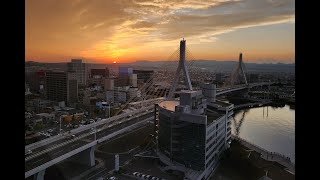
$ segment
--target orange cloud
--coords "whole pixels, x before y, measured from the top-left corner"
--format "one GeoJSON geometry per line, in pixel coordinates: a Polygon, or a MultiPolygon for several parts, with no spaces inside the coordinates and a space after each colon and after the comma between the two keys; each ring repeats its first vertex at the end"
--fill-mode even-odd
{"type": "MultiPolygon", "coordinates": [[[[126,61],[131,61],[140,59],[163,60],[178,47],[179,40],[184,37],[188,40],[188,45],[193,48],[197,57],[209,59],[222,59],[232,57],[233,47],[226,46],[222,34],[227,34],[242,29],[249,29],[255,27],[277,24],[294,23],[295,15],[294,1],[290,0],[215,0],[202,1],[194,0],[126,0],[117,1],[109,0],[76,0],[72,1],[58,0],[27,0],[26,5],[26,59],[44,60],[55,57],[67,61],[69,57],[82,57],[88,59],[96,59],[107,62],[116,59],[122,59],[126,61]],[[231,48],[229,51],[218,47],[219,42],[223,48],[231,48]]],[[[283,42],[284,49],[286,56],[269,49],[272,44],[267,46],[259,43],[259,39],[255,40],[268,54],[264,54],[259,51],[252,52],[257,59],[266,57],[279,58],[289,58],[294,57],[294,50],[288,44],[288,40],[283,42]]],[[[275,39],[275,48],[279,46],[281,35],[278,33],[277,37],[269,36],[275,39]]],[[[235,42],[232,46],[240,46],[244,49],[251,49],[244,43],[235,42]]]]}

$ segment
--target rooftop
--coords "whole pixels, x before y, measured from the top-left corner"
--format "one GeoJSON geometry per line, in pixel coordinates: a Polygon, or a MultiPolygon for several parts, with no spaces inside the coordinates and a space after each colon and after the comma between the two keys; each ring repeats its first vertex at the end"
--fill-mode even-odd
{"type": "MultiPolygon", "coordinates": [[[[160,103],[159,102],[159,106],[163,108],[173,112],[175,111],[175,107],[180,105],[180,102],[175,100],[168,100],[164,101],[160,103]]],[[[207,115],[207,123],[208,125],[211,124],[211,123],[219,118],[225,114],[209,109],[205,109],[207,110],[205,114],[203,115],[207,115]]]]}
{"type": "Polygon", "coordinates": [[[209,109],[208,108],[206,113],[207,117],[207,125],[210,125],[211,123],[219,118],[225,114],[223,114],[209,109]]]}
{"type": "Polygon", "coordinates": [[[175,107],[181,104],[179,103],[181,102],[173,100],[169,101],[171,100],[167,100],[165,101],[164,101],[160,103],[159,102],[159,106],[170,111],[174,111],[173,112],[175,111],[175,107]]]}
{"type": "Polygon", "coordinates": [[[224,107],[227,107],[233,104],[225,102],[224,102],[220,100],[216,100],[215,104],[217,104],[224,107]]]}
{"type": "Polygon", "coordinates": [[[200,91],[192,90],[180,90],[182,91],[178,93],[191,93],[189,94],[198,92],[200,91]]]}

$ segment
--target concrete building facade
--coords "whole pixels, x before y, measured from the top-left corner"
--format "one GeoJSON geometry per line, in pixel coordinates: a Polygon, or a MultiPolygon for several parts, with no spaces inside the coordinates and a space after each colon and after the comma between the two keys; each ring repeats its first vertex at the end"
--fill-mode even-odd
{"type": "Polygon", "coordinates": [[[204,96],[203,94],[214,94],[207,91],[212,91],[212,89],[203,89],[203,91],[195,91],[189,90],[180,92],[180,100],[166,100],[156,105],[155,117],[156,132],[158,151],[158,155],[161,161],[167,165],[169,170],[170,169],[184,172],[185,178],[193,180],[208,179],[218,164],[220,158],[224,150],[228,148],[231,137],[230,118],[233,113],[233,104],[225,103],[204,96]]]}
{"type": "Polygon", "coordinates": [[[46,81],[47,99],[54,101],[64,101],[68,104],[73,103],[77,103],[78,99],[78,88],[77,77],[75,73],[73,72],[61,72],[54,71],[50,72],[47,72],[46,77],[46,81]]]}
{"type": "Polygon", "coordinates": [[[88,76],[87,67],[85,63],[84,62],[83,64],[81,59],[72,59],[71,62],[67,63],[67,68],[68,72],[74,72],[76,73],[76,77],[79,85],[85,86],[87,83],[88,76]]]}

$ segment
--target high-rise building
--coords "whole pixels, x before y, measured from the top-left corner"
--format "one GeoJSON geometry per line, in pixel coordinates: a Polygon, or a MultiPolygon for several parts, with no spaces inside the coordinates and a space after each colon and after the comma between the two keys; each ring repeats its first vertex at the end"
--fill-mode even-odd
{"type": "Polygon", "coordinates": [[[68,72],[75,72],[78,82],[79,85],[85,86],[87,83],[88,74],[87,69],[88,69],[85,63],[84,62],[83,64],[81,59],[72,59],[71,62],[67,63],[67,68],[68,72]]]}
{"type": "Polygon", "coordinates": [[[128,77],[129,76],[132,74],[133,74],[133,68],[127,67],[119,67],[119,77],[124,76],[128,77]]]}
{"type": "Polygon", "coordinates": [[[131,74],[129,77],[130,81],[129,79],[129,85],[134,88],[138,87],[137,86],[137,74],[131,74]]]}
{"type": "Polygon", "coordinates": [[[167,165],[166,169],[182,171],[185,175],[185,179],[209,179],[217,166],[223,151],[228,148],[231,141],[231,126],[230,118],[233,113],[233,104],[226,103],[216,100],[216,86],[212,84],[205,84],[201,90],[193,90],[186,64],[185,57],[186,41],[183,39],[180,43],[180,58],[179,63],[174,80],[167,99],[155,105],[155,138],[158,156],[162,163],[167,165]],[[185,83],[188,89],[179,92],[180,100],[174,98],[179,79],[179,74],[180,70],[184,72],[185,83]]]}
{"type": "Polygon", "coordinates": [[[104,87],[105,91],[108,90],[114,90],[114,79],[112,78],[106,78],[104,81],[104,87]]]}
{"type": "MultiPolygon", "coordinates": [[[[229,147],[229,143],[231,138],[230,117],[232,113],[233,104],[225,103],[219,101],[211,102],[211,99],[204,97],[201,90],[199,91],[186,90],[180,93],[180,101],[176,100],[166,100],[156,105],[155,117],[156,116],[155,122],[158,142],[158,155],[161,161],[167,165],[169,169],[173,166],[183,172],[188,179],[208,179],[214,169],[215,169],[224,150],[229,147]]],[[[205,94],[213,94],[211,93],[205,92],[205,94]]],[[[210,91],[206,89],[203,91],[210,91]]]]}
{"type": "Polygon", "coordinates": [[[130,77],[131,77],[133,73],[133,69],[128,67],[119,67],[119,75],[117,79],[115,79],[115,86],[119,87],[128,86],[130,85],[130,77]]]}
{"type": "Polygon", "coordinates": [[[108,68],[107,67],[104,69],[91,69],[90,72],[90,78],[101,77],[106,78],[107,76],[108,78],[110,73],[108,68]]]}
{"type": "Polygon", "coordinates": [[[66,104],[77,103],[78,99],[78,88],[77,77],[75,72],[60,72],[55,71],[51,72],[47,72],[46,75],[46,89],[47,99],[55,101],[64,101],[68,103],[66,104]]]}
{"type": "Polygon", "coordinates": [[[150,79],[154,72],[153,70],[133,70],[133,73],[136,74],[137,74],[138,83],[145,83],[150,79]]]}
{"type": "Polygon", "coordinates": [[[100,86],[104,86],[105,82],[105,78],[108,78],[109,76],[109,72],[108,68],[103,68],[105,69],[90,69],[90,74],[89,78],[87,82],[87,84],[92,85],[94,84],[100,86]]]}
{"type": "Polygon", "coordinates": [[[41,87],[44,85],[45,79],[45,71],[41,70],[35,70],[33,71],[26,71],[25,74],[25,81],[29,86],[31,92],[37,92],[41,91],[41,87]]]}

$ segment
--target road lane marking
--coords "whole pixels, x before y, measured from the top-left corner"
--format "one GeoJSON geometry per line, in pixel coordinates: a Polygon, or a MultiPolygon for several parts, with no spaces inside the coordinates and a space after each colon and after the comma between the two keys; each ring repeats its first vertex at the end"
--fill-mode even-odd
{"type": "Polygon", "coordinates": [[[34,164],[38,162],[43,160],[45,158],[41,158],[43,159],[40,159],[32,163],[34,164]]]}
{"type": "Polygon", "coordinates": [[[53,153],[52,155],[59,153],[63,151],[63,149],[59,151],[53,153]]]}
{"type": "MultiPolygon", "coordinates": [[[[52,147],[50,147],[42,151],[35,153],[34,153],[29,156],[25,158],[25,162],[30,160],[43,154],[57,148],[64,146],[77,140],[81,140],[81,139],[91,135],[90,132],[86,133],[82,134],[84,135],[76,136],[76,138],[69,140],[67,140],[59,144],[52,147]]],[[[104,134],[108,132],[109,128],[105,127],[100,130],[107,131],[104,134]]],[[[124,129],[126,128],[120,128],[122,129],[118,130],[119,131],[123,130],[124,129]]],[[[111,132],[111,134],[113,133],[115,132],[111,132]]],[[[80,132],[79,134],[81,134],[80,132]]]]}
{"type": "Polygon", "coordinates": [[[75,144],[70,147],[73,147],[79,145],[79,143],[75,144]]]}

